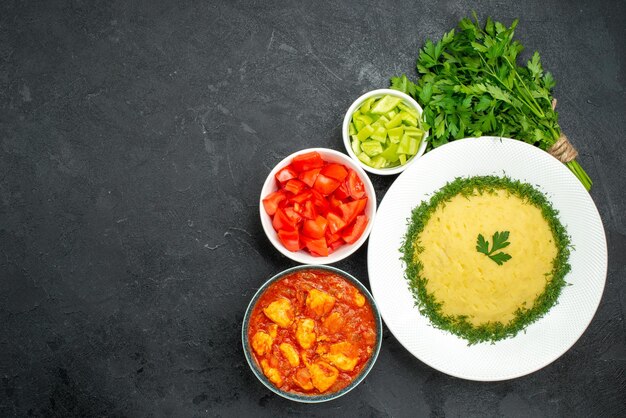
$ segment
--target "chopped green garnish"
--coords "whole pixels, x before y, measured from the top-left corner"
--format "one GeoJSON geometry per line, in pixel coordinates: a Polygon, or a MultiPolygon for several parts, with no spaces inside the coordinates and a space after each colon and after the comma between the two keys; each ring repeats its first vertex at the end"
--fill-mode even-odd
{"type": "Polygon", "coordinates": [[[413,115],[407,112],[401,112],[402,118],[402,122],[403,122],[408,126],[417,126],[417,118],[413,115]]]}
{"type": "Polygon", "coordinates": [[[406,126],[405,128],[404,126],[404,133],[409,134],[407,135],[412,136],[421,139],[424,133],[421,129],[410,126],[406,126]]]}
{"type": "Polygon", "coordinates": [[[354,125],[355,124],[351,122],[349,126],[349,135],[355,135],[357,133],[356,128],[354,125]]]}
{"type": "Polygon", "coordinates": [[[354,118],[356,121],[360,121],[365,125],[369,125],[373,123],[374,122],[374,118],[367,114],[361,114],[359,115],[354,117],[354,118]]]}
{"type": "Polygon", "coordinates": [[[370,137],[374,132],[374,128],[370,125],[367,125],[360,129],[357,134],[357,137],[359,141],[364,141],[370,137]]]}
{"type": "Polygon", "coordinates": [[[397,127],[399,128],[389,129],[387,132],[389,138],[391,142],[396,144],[400,142],[401,137],[402,137],[404,132],[404,128],[402,127],[397,127]]]}
{"type": "Polygon", "coordinates": [[[372,157],[382,153],[383,152],[383,148],[380,142],[374,140],[371,140],[360,143],[362,151],[368,155],[368,156],[372,157]]]}
{"type": "Polygon", "coordinates": [[[355,137],[357,136],[353,136],[353,138],[351,142],[351,146],[353,151],[357,156],[362,152],[360,144],[360,141],[355,137]]]}
{"type": "Polygon", "coordinates": [[[397,106],[398,106],[403,99],[393,96],[389,95],[385,95],[379,100],[376,103],[371,110],[372,113],[383,114],[387,113],[393,110],[397,106]]]}
{"type": "Polygon", "coordinates": [[[357,132],[361,130],[365,125],[362,121],[358,120],[355,120],[353,117],[353,122],[355,127],[357,131],[357,132]]]}
{"type": "Polygon", "coordinates": [[[358,159],[367,165],[371,165],[371,160],[369,156],[364,152],[358,154],[358,159]]]}
{"type": "Polygon", "coordinates": [[[419,116],[417,111],[413,108],[403,103],[399,103],[398,108],[399,106],[399,109],[411,115],[415,118],[418,118],[419,116]]]}
{"type": "Polygon", "coordinates": [[[370,111],[372,105],[376,99],[375,97],[370,97],[372,98],[367,99],[360,108],[360,110],[364,113],[366,113],[370,111]]]}
{"type": "Polygon", "coordinates": [[[403,120],[402,115],[401,113],[398,113],[384,125],[388,129],[392,129],[397,127],[401,125],[403,120]]]}
{"type": "Polygon", "coordinates": [[[404,164],[417,153],[425,132],[420,125],[418,111],[400,98],[392,95],[386,95],[381,97],[368,99],[353,113],[350,127],[351,145],[353,152],[366,164],[375,168],[397,167],[404,164]],[[364,153],[366,157],[361,157],[364,153]]]}
{"type": "Polygon", "coordinates": [[[388,164],[387,160],[383,157],[379,155],[371,159],[371,166],[375,168],[385,168],[388,164]]]}
{"type": "Polygon", "coordinates": [[[382,143],[386,142],[387,133],[386,129],[382,126],[378,126],[372,135],[370,135],[370,138],[380,142],[382,143]]]}
{"type": "Polygon", "coordinates": [[[379,155],[382,157],[387,161],[390,163],[394,163],[398,161],[399,160],[399,156],[397,152],[398,145],[394,143],[392,143],[379,155]]]}

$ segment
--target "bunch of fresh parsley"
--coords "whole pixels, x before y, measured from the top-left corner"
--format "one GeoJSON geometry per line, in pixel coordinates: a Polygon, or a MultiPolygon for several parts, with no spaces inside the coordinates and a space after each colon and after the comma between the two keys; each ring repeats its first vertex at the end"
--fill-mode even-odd
{"type": "MultiPolygon", "coordinates": [[[[436,44],[428,40],[420,51],[417,61],[417,70],[420,75],[418,82],[414,83],[405,76],[391,78],[391,87],[411,95],[424,107],[423,118],[431,132],[428,147],[437,147],[456,139],[488,135],[515,138],[547,150],[559,139],[561,132],[558,122],[558,115],[552,108],[551,90],[556,85],[551,73],[543,71],[539,55],[536,51],[525,67],[517,66],[517,57],[524,47],[513,38],[517,20],[509,27],[488,18],[483,28],[474,12],[475,23],[467,17],[460,21],[458,28],[447,33],[436,44]]],[[[576,160],[566,164],[589,190],[591,186],[591,180],[576,160]]]]}

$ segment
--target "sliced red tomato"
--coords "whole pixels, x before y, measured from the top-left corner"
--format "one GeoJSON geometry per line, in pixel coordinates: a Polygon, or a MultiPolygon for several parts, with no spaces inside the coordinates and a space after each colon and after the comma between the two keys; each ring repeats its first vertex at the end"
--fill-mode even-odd
{"type": "Polygon", "coordinates": [[[325,237],[328,244],[329,245],[339,240],[339,241],[343,241],[339,232],[333,233],[330,232],[330,228],[327,228],[326,231],[325,237]]]}
{"type": "Polygon", "coordinates": [[[368,222],[368,217],[365,215],[359,215],[353,223],[347,227],[342,231],[341,236],[346,243],[351,244],[357,241],[361,236],[365,230],[367,226],[368,222]]]}
{"type": "Polygon", "coordinates": [[[277,172],[275,176],[276,180],[282,184],[290,180],[290,179],[297,178],[298,174],[295,170],[290,164],[277,172]]]}
{"type": "Polygon", "coordinates": [[[328,247],[326,241],[324,237],[315,239],[304,236],[306,235],[301,235],[300,238],[303,242],[307,249],[314,255],[322,256],[326,256],[329,254],[328,247]]]}
{"type": "Polygon", "coordinates": [[[294,178],[287,181],[284,186],[284,190],[289,192],[295,195],[297,195],[300,193],[307,187],[305,183],[299,180],[294,178]]]}
{"type": "Polygon", "coordinates": [[[335,163],[331,163],[324,166],[321,170],[321,174],[334,179],[342,183],[348,174],[348,172],[344,166],[340,164],[335,163]]]}
{"type": "Polygon", "coordinates": [[[339,238],[339,239],[329,244],[330,251],[334,251],[338,248],[345,244],[344,240],[341,238],[339,238]]]}
{"type": "Polygon", "coordinates": [[[346,223],[342,218],[331,212],[329,212],[326,217],[326,218],[328,222],[328,227],[331,233],[334,234],[346,226],[346,223]]]}
{"type": "Polygon", "coordinates": [[[297,229],[296,223],[294,222],[286,215],[285,210],[291,208],[283,208],[285,209],[278,208],[275,213],[272,224],[276,231],[283,230],[287,230],[292,231],[297,229]]]}
{"type": "Polygon", "coordinates": [[[363,183],[357,174],[354,170],[350,170],[347,177],[346,183],[348,192],[352,198],[357,199],[362,199],[365,195],[365,188],[363,183]]]}
{"type": "Polygon", "coordinates": [[[303,216],[306,218],[310,219],[314,219],[318,216],[314,206],[312,202],[310,200],[305,202],[305,207],[303,212],[303,216]]]}
{"type": "Polygon", "coordinates": [[[302,220],[302,216],[296,212],[295,211],[292,207],[285,207],[283,210],[287,218],[297,227],[298,225],[302,220]]]}
{"type": "MultiPolygon", "coordinates": [[[[286,199],[279,202],[278,207],[282,209],[286,207],[286,206],[290,206],[292,204],[289,202],[289,198],[287,197],[286,199]]],[[[286,192],[285,195],[287,195],[286,192]]]]}
{"type": "Polygon", "coordinates": [[[298,214],[307,219],[316,219],[317,215],[315,208],[310,200],[308,200],[300,204],[296,202],[293,207],[294,211],[298,214]]]}
{"type": "Polygon", "coordinates": [[[302,192],[297,195],[292,197],[289,199],[291,202],[303,204],[307,200],[311,199],[312,195],[312,194],[311,190],[307,190],[302,192]]]}
{"type": "Polygon", "coordinates": [[[321,214],[325,214],[328,212],[329,208],[329,204],[325,197],[315,189],[311,189],[312,197],[311,195],[311,200],[313,204],[318,210],[321,214]]]}
{"type": "Polygon", "coordinates": [[[345,203],[341,200],[335,197],[334,193],[333,195],[328,196],[328,200],[330,208],[335,209],[333,210],[338,210],[339,206],[340,206],[345,203]]]}
{"type": "Polygon", "coordinates": [[[267,214],[271,216],[275,213],[278,208],[280,203],[286,199],[286,196],[282,190],[278,190],[269,194],[262,202],[265,210],[266,210],[267,214]]]}
{"type": "Polygon", "coordinates": [[[346,224],[350,224],[355,218],[363,212],[365,207],[367,203],[367,198],[357,200],[343,204],[338,208],[342,218],[346,224]]]}
{"type": "Polygon", "coordinates": [[[345,183],[346,182],[342,182],[339,187],[335,190],[334,195],[337,199],[339,199],[343,201],[351,196],[350,195],[350,194],[345,183]]]}
{"type": "Polygon", "coordinates": [[[317,168],[313,169],[301,172],[298,176],[298,178],[310,187],[313,187],[315,181],[321,170],[320,168],[317,168]]]}
{"type": "Polygon", "coordinates": [[[320,173],[317,178],[314,184],[313,189],[318,191],[320,193],[325,196],[332,194],[340,185],[341,183],[334,179],[326,176],[320,173]]]}
{"type": "Polygon", "coordinates": [[[278,237],[281,242],[288,250],[293,252],[301,250],[300,243],[299,234],[297,230],[287,231],[289,230],[278,230],[278,237]]]}
{"type": "Polygon", "coordinates": [[[317,151],[311,152],[299,155],[293,158],[291,165],[298,173],[309,170],[317,168],[321,168],[324,166],[324,162],[321,156],[317,151]]]}
{"type": "Polygon", "coordinates": [[[323,216],[319,216],[312,220],[305,220],[303,224],[302,231],[303,234],[311,238],[320,238],[324,237],[327,227],[328,222],[323,216]]]}

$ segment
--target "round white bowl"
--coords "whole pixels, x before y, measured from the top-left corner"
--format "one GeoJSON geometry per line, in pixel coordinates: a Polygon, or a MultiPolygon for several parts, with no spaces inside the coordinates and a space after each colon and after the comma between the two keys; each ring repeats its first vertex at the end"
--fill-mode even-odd
{"type": "Polygon", "coordinates": [[[374,188],[368,176],[358,164],[343,153],[325,148],[310,148],[295,152],[278,163],[269,174],[262,188],[259,203],[259,209],[262,226],[266,235],[274,247],[285,256],[301,264],[331,264],[344,259],[360,248],[367,239],[372,228],[376,211],[376,197],[374,188]],[[354,244],[345,244],[327,256],[314,256],[304,250],[293,252],[286,249],[279,240],[277,234],[272,225],[272,218],[266,213],[262,202],[265,197],[278,189],[275,178],[275,174],[290,163],[295,156],[313,151],[317,151],[324,161],[342,164],[354,170],[363,182],[368,200],[365,212],[369,219],[366,229],[359,239],[354,244]]]}
{"type": "Polygon", "coordinates": [[[368,99],[372,97],[381,97],[387,95],[398,97],[402,99],[404,103],[416,109],[421,119],[423,109],[414,99],[408,95],[399,91],[391,89],[378,89],[366,93],[359,97],[349,108],[344,118],[342,130],[343,141],[347,152],[354,161],[361,167],[368,172],[380,175],[392,175],[400,173],[412,164],[422,156],[426,150],[429,131],[426,130],[424,136],[417,153],[403,165],[395,167],[378,169],[369,166],[360,161],[353,151],[351,145],[349,131],[349,127],[353,113],[368,99]]]}

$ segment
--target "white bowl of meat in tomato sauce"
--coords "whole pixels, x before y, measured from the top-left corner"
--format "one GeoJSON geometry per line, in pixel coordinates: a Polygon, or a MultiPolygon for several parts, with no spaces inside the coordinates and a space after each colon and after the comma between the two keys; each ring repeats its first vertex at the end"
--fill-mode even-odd
{"type": "Polygon", "coordinates": [[[376,361],[382,341],[382,323],[378,310],[370,293],[356,278],[341,270],[327,266],[302,265],[288,269],[274,276],[259,289],[249,304],[243,321],[242,334],[244,353],[252,371],[265,386],[275,393],[290,400],[307,403],[318,403],[338,398],[356,387],[367,375],[376,361]]]}

